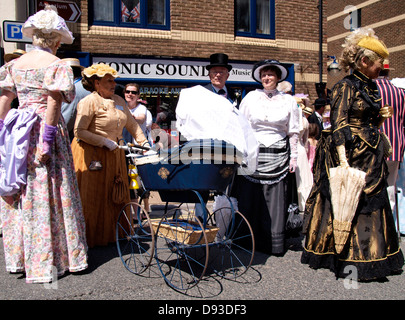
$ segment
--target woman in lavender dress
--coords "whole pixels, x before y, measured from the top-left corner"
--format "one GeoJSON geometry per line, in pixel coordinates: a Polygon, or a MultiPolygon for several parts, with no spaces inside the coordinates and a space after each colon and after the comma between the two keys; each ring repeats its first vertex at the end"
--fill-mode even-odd
{"type": "MultiPolygon", "coordinates": [[[[60,114],[62,100],[69,101],[74,97],[73,73],[70,67],[54,55],[62,42],[69,44],[73,42],[73,38],[64,21],[51,7],[38,12],[27,20],[22,29],[25,36],[32,36],[35,49],[23,56],[4,65],[0,70],[0,126],[8,131],[11,101],[18,95],[20,113],[31,111],[35,116],[35,121],[27,136],[28,149],[27,150],[26,181],[16,193],[0,197],[3,226],[3,240],[7,272],[26,272],[26,283],[48,282],[67,271],[80,271],[87,268],[87,248],[83,213],[74,169],[69,137],[66,126],[60,114]]],[[[13,159],[2,159],[2,165],[13,159]]]]}

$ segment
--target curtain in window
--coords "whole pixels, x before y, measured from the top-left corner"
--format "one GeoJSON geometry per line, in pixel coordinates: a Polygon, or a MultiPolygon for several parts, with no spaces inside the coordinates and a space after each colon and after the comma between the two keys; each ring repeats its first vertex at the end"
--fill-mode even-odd
{"type": "Polygon", "coordinates": [[[270,0],[256,0],[256,33],[259,34],[270,34],[270,0]]]}
{"type": "Polygon", "coordinates": [[[237,0],[236,3],[236,24],[237,31],[242,32],[250,32],[250,0],[237,0]]]}
{"type": "Polygon", "coordinates": [[[148,0],[148,24],[163,25],[165,25],[166,21],[165,16],[165,0],[148,0]]]}
{"type": "Polygon", "coordinates": [[[93,9],[94,16],[94,20],[97,21],[114,21],[114,0],[95,0],[93,1],[94,7],[94,11],[93,9]]]}

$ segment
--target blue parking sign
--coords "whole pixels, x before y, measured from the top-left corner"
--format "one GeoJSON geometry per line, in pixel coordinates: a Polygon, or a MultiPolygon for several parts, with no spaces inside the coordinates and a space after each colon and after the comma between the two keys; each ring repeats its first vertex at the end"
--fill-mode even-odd
{"type": "Polygon", "coordinates": [[[32,43],[32,38],[23,36],[21,29],[24,23],[24,22],[13,21],[9,21],[5,20],[4,22],[3,20],[3,40],[7,42],[25,42],[32,43]]]}

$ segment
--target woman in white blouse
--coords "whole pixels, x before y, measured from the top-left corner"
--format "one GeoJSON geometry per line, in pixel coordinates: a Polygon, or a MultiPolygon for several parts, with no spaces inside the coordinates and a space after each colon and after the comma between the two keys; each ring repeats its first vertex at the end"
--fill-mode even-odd
{"type": "Polygon", "coordinates": [[[260,145],[258,157],[258,164],[255,172],[251,175],[237,176],[234,183],[232,193],[238,200],[238,208],[247,218],[253,229],[257,250],[268,254],[281,255],[285,254],[284,235],[287,212],[287,177],[289,173],[295,172],[297,161],[297,146],[300,127],[299,122],[299,110],[295,99],[290,95],[279,92],[276,88],[279,82],[285,80],[288,74],[287,69],[275,60],[266,60],[258,62],[253,68],[252,73],[253,79],[263,85],[263,89],[257,89],[248,93],[241,103],[239,110],[246,116],[252,127],[256,138],[260,145]]]}

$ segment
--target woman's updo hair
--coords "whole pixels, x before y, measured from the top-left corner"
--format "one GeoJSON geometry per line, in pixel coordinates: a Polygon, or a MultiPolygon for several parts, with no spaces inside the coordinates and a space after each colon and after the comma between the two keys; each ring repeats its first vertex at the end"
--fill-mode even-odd
{"type": "Polygon", "coordinates": [[[84,88],[85,89],[91,92],[96,91],[95,84],[95,80],[99,80],[102,78],[95,75],[88,77],[82,72],[82,79],[81,81],[84,88]]]}
{"type": "Polygon", "coordinates": [[[37,29],[34,32],[32,37],[33,41],[33,45],[38,46],[44,48],[52,48],[56,46],[58,42],[60,42],[62,37],[61,34],[55,32],[47,33],[43,33],[41,30],[37,29]]]}
{"type": "MultiPolygon", "coordinates": [[[[374,30],[370,28],[360,28],[353,32],[348,36],[347,36],[343,45],[342,44],[343,50],[341,56],[339,59],[339,63],[346,72],[351,69],[356,70],[360,67],[361,61],[363,57],[366,57],[373,62],[383,58],[385,58],[378,54],[374,51],[359,45],[366,38],[369,45],[371,41],[371,47],[373,46],[372,42],[379,44],[385,47],[375,34],[374,30]]],[[[377,49],[381,49],[378,45],[377,49]]]]}

